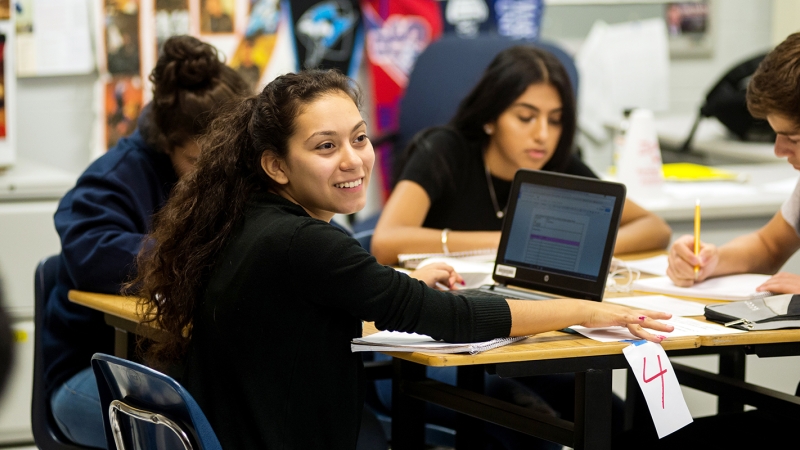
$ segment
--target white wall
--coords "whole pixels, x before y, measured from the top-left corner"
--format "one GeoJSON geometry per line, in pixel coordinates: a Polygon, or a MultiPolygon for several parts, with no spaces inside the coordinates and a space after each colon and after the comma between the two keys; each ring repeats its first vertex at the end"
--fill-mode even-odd
{"type": "MultiPolygon", "coordinates": [[[[707,58],[681,59],[672,59],[670,71],[670,112],[693,112],[698,110],[706,93],[727,70],[738,62],[772,47],[772,2],[764,0],[711,0],[711,33],[713,37],[713,55],[707,58]]],[[[653,18],[663,18],[664,4],[660,3],[647,4],[604,5],[547,5],[542,24],[543,38],[560,42],[573,51],[577,51],[595,20],[601,20],[612,23],[653,18]]]]}

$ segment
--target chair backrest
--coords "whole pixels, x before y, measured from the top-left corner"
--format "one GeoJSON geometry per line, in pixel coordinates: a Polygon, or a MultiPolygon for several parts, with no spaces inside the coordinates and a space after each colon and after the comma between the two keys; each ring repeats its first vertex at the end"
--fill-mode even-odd
{"type": "Polygon", "coordinates": [[[460,102],[477,83],[483,72],[495,56],[504,49],[516,45],[531,45],[549,51],[564,65],[576,94],[578,85],[578,74],[573,58],[557,45],[541,41],[526,41],[514,40],[494,35],[488,35],[473,39],[467,39],[454,36],[445,36],[429,45],[419,56],[415,64],[400,106],[399,127],[395,151],[402,151],[416,133],[427,127],[447,124],[453,116],[460,102]]]}
{"type": "Polygon", "coordinates": [[[47,301],[56,284],[58,272],[59,255],[52,255],[41,260],[36,267],[34,278],[34,369],[31,411],[31,423],[34,440],[38,448],[42,450],[80,450],[89,448],[71,443],[62,433],[55,422],[51,411],[50,400],[45,389],[44,376],[43,342],[42,338],[45,325],[45,314],[47,301]]]}
{"type": "Polygon", "coordinates": [[[182,442],[184,449],[221,450],[221,446],[206,417],[192,396],[173,378],[143,365],[109,355],[98,353],[92,357],[92,367],[97,381],[108,448],[127,449],[179,449],[182,442]]]}

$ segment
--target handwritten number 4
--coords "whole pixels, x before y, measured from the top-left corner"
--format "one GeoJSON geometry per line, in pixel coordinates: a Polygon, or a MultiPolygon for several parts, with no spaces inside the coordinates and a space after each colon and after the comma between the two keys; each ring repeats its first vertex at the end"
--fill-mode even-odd
{"type": "Polygon", "coordinates": [[[657,355],[659,371],[658,373],[647,379],[646,372],[646,368],[647,366],[646,361],[646,357],[644,357],[643,364],[643,380],[646,384],[650,382],[657,378],[661,378],[661,397],[662,409],[666,408],[665,407],[665,397],[664,392],[665,388],[664,375],[667,371],[666,369],[662,369],[662,363],[661,365],[660,355],[657,355]]]}

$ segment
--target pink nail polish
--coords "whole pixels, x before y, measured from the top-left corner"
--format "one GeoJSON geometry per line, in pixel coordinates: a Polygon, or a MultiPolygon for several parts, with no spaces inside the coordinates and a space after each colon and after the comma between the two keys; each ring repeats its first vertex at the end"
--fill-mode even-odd
{"type": "Polygon", "coordinates": [[[646,316],[639,316],[639,320],[643,320],[642,321],[646,319],[646,316]]]}
{"type": "Polygon", "coordinates": [[[464,280],[463,280],[459,283],[463,286],[467,285],[466,284],[464,280]]]}
{"type": "Polygon", "coordinates": [[[664,341],[662,340],[666,339],[666,336],[660,335],[656,336],[661,340],[664,341]]]}

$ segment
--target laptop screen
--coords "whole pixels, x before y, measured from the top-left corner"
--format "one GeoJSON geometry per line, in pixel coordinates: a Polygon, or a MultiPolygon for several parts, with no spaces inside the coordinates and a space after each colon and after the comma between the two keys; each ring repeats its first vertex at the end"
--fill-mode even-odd
{"type": "Polygon", "coordinates": [[[509,233],[509,240],[504,259],[508,262],[516,262],[518,265],[596,281],[603,260],[606,238],[611,221],[616,197],[608,195],[589,193],[554,187],[522,183],[519,190],[516,209],[509,233]]]}
{"type": "Polygon", "coordinates": [[[522,169],[515,174],[506,217],[504,222],[493,279],[502,285],[532,289],[558,295],[595,300],[602,300],[625,197],[625,185],[595,179],[548,172],[522,169]]]}

